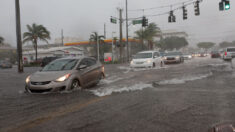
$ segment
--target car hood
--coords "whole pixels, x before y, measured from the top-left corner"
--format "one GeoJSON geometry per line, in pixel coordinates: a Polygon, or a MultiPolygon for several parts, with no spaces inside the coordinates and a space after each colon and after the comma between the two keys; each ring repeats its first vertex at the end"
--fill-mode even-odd
{"type": "Polygon", "coordinates": [[[72,71],[43,71],[41,72],[37,72],[31,75],[30,77],[30,81],[40,82],[49,81],[53,81],[67,74],[72,73],[72,71]]]}
{"type": "Polygon", "coordinates": [[[131,61],[136,62],[145,62],[149,60],[152,60],[152,58],[145,58],[141,59],[134,59],[131,61]]]}

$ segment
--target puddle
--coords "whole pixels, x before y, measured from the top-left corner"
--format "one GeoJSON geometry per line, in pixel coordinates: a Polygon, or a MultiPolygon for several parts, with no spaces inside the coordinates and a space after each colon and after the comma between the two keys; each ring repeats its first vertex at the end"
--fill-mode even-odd
{"type": "Polygon", "coordinates": [[[208,74],[201,75],[195,76],[186,76],[182,78],[176,78],[168,80],[163,80],[158,82],[154,82],[153,85],[157,86],[158,85],[162,85],[177,84],[183,84],[189,81],[193,81],[203,79],[213,75],[214,74],[210,73],[208,74]]]}
{"type": "Polygon", "coordinates": [[[121,66],[117,68],[121,70],[127,70],[122,73],[129,73],[131,71],[135,72],[142,71],[155,70],[163,69],[168,68],[170,67],[168,66],[166,66],[166,65],[162,67],[158,66],[160,67],[148,68],[133,68],[121,66]]]}
{"type": "Polygon", "coordinates": [[[113,93],[118,93],[127,92],[139,90],[142,90],[146,88],[152,88],[152,84],[148,84],[140,83],[138,84],[137,84],[131,86],[117,87],[113,86],[115,87],[109,87],[101,88],[94,90],[90,90],[93,94],[100,97],[102,96],[111,95],[113,93]]]}

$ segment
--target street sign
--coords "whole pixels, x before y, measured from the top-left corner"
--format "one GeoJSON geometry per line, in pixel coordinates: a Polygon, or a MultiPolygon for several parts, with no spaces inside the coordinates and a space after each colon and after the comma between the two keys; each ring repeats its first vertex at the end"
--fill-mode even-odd
{"type": "Polygon", "coordinates": [[[112,23],[116,24],[117,22],[118,21],[114,18],[112,18],[110,19],[111,23],[112,23]]]}
{"type": "Polygon", "coordinates": [[[138,24],[142,24],[142,20],[133,20],[132,23],[134,25],[138,24]]]}

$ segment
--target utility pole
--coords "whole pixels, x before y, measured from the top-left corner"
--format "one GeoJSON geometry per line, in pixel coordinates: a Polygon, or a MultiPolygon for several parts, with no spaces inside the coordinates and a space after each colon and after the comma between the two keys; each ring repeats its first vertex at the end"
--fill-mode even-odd
{"type": "Polygon", "coordinates": [[[63,29],[61,31],[61,38],[62,46],[64,46],[64,40],[63,29]]]}
{"type": "Polygon", "coordinates": [[[128,1],[126,0],[126,39],[127,53],[127,62],[129,62],[129,46],[128,33],[128,1]]]}
{"type": "Polygon", "coordinates": [[[16,29],[17,45],[17,55],[18,59],[17,57],[18,63],[18,72],[21,73],[23,72],[23,67],[22,52],[22,45],[21,34],[21,30],[20,15],[20,7],[19,0],[15,0],[15,4],[16,20],[16,29]]]}
{"type": "Polygon", "coordinates": [[[122,64],[123,62],[123,47],[122,38],[123,40],[122,31],[122,22],[123,24],[122,11],[124,11],[120,8],[117,10],[119,10],[119,14],[120,26],[120,43],[119,41],[120,45],[120,58],[122,64]]]}
{"type": "Polygon", "coordinates": [[[100,61],[100,56],[99,53],[100,55],[99,50],[99,37],[97,33],[97,60],[100,61]]]}
{"type": "Polygon", "coordinates": [[[106,24],[104,22],[104,39],[106,39],[106,24]]]}

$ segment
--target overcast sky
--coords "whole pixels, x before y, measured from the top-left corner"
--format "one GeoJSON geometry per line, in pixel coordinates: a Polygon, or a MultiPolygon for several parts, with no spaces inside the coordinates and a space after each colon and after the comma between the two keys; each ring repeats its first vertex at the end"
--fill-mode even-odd
{"type": "MultiPolygon", "coordinates": [[[[112,24],[110,22],[110,16],[118,16],[117,7],[125,8],[125,0],[20,0],[21,12],[21,19],[22,33],[26,31],[26,25],[34,23],[45,25],[51,33],[52,38],[50,43],[53,43],[56,38],[60,37],[62,28],[64,31],[64,36],[69,37],[77,37],[85,40],[89,39],[90,33],[96,31],[100,34],[103,34],[103,27],[105,22],[107,26],[107,37],[111,37],[113,31],[117,32],[116,35],[118,35],[119,31],[118,25],[112,24]]],[[[234,6],[235,2],[230,0],[231,5],[231,9],[227,11],[219,11],[218,4],[221,0],[204,0],[200,5],[201,15],[196,17],[194,14],[194,9],[193,5],[187,6],[188,12],[188,20],[182,21],[182,10],[178,10],[173,13],[176,15],[177,23],[168,23],[168,15],[153,17],[148,17],[150,22],[154,22],[163,30],[169,30],[184,31],[189,34],[188,40],[192,46],[201,41],[210,41],[218,43],[222,41],[230,41],[235,40],[235,10],[234,6]]],[[[15,0],[0,0],[0,36],[4,37],[6,42],[10,43],[11,45],[16,46],[15,19],[15,0]]],[[[142,9],[168,5],[190,0],[128,0],[129,10],[142,9]]],[[[160,8],[162,9],[145,10],[144,15],[153,15],[166,12],[170,10],[170,8],[160,8]]],[[[132,18],[143,16],[143,12],[141,11],[129,11],[129,17],[132,18]]],[[[133,32],[139,29],[141,26],[129,26],[130,36],[134,36],[133,32]]],[[[180,5],[173,6],[174,9],[180,6],[180,5]]],[[[124,18],[125,14],[123,14],[124,18]]]]}

